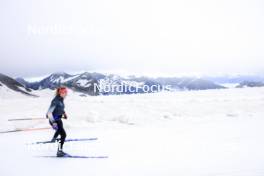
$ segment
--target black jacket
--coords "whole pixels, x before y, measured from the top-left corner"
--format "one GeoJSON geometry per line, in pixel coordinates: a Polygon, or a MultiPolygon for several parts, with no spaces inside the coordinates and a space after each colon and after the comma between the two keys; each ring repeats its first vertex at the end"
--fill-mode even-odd
{"type": "Polygon", "coordinates": [[[57,95],[52,101],[50,107],[48,111],[48,113],[52,113],[54,120],[57,120],[61,118],[61,117],[65,112],[64,108],[65,109],[64,101],[62,100],[64,100],[61,96],[57,95]]]}

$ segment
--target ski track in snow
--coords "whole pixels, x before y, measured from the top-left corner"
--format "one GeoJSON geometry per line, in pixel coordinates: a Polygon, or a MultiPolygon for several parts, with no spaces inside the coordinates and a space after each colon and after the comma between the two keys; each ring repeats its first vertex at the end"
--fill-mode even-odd
{"type": "MultiPolygon", "coordinates": [[[[67,138],[87,138],[98,137],[96,141],[75,142],[65,143],[65,151],[71,155],[96,157],[97,156],[108,156],[108,158],[78,158],[69,158],[61,159],[36,157],[39,156],[55,156],[57,144],[29,145],[34,142],[49,140],[53,134],[52,130],[0,134],[1,141],[0,150],[1,158],[0,175],[62,175],[99,175],[158,176],[162,175],[171,176],[191,176],[196,175],[203,176],[264,176],[264,142],[263,138],[264,130],[264,88],[250,88],[232,89],[197,91],[165,92],[149,94],[88,97],[80,97],[78,92],[70,92],[65,102],[69,119],[64,121],[67,134],[67,138]]],[[[44,117],[54,93],[48,90],[36,91],[31,93],[41,96],[37,98],[28,97],[12,91],[6,92],[5,87],[0,87],[0,131],[22,128],[37,128],[48,127],[47,120],[25,121],[17,121],[7,122],[11,118],[35,118],[44,117]]]]}

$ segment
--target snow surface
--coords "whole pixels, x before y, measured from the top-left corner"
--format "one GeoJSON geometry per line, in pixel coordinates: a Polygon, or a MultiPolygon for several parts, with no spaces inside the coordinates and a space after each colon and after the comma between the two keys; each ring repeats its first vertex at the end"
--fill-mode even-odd
{"type": "Polygon", "coordinates": [[[226,83],[224,84],[220,84],[223,86],[227,88],[236,88],[237,85],[238,87],[239,83],[226,83]]]}
{"type": "MultiPolygon", "coordinates": [[[[1,141],[0,150],[0,175],[41,175],[61,175],[66,176],[79,175],[144,176],[148,175],[181,176],[264,176],[264,136],[264,88],[244,88],[242,89],[230,89],[195,91],[165,92],[147,94],[86,97],[81,97],[79,93],[71,92],[65,100],[66,108],[69,118],[63,121],[67,132],[67,138],[83,138],[98,137],[97,141],[65,143],[65,151],[74,155],[97,156],[109,156],[103,159],[46,158],[38,156],[55,156],[57,145],[30,145],[30,143],[50,139],[53,134],[53,130],[32,131],[0,134],[1,141]]],[[[2,131],[20,128],[32,128],[49,127],[48,122],[44,120],[24,121],[11,122],[6,120],[13,118],[31,118],[44,117],[54,93],[48,90],[36,91],[32,93],[41,96],[37,98],[28,97],[13,91],[6,92],[6,88],[0,87],[0,130],[2,131]]]]}
{"type": "MultiPolygon", "coordinates": [[[[25,95],[19,92],[17,92],[9,88],[4,84],[0,84],[3,86],[0,86],[0,102],[3,99],[16,98],[21,97],[19,98],[24,98],[25,96],[25,95]]],[[[24,91],[26,91],[26,90],[19,87],[17,88],[24,91]]]]}

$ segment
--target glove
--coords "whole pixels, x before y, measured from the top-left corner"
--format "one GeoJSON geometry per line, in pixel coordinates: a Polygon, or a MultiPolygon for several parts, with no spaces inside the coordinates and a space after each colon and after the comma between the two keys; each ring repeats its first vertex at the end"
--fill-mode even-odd
{"type": "Polygon", "coordinates": [[[58,127],[57,123],[52,123],[52,127],[55,131],[56,129],[57,131],[58,127]]]}

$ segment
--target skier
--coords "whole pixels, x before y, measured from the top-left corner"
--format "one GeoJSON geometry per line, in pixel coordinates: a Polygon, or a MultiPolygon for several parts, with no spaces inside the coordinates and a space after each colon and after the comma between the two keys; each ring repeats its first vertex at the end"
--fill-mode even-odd
{"type": "Polygon", "coordinates": [[[54,142],[55,142],[58,136],[60,135],[59,145],[58,146],[57,157],[62,157],[67,154],[63,152],[63,145],[66,137],[66,133],[63,127],[63,125],[62,118],[67,119],[67,116],[64,110],[65,106],[64,104],[64,100],[67,95],[67,88],[65,87],[60,87],[56,89],[56,95],[53,99],[46,115],[46,116],[49,120],[49,122],[53,129],[56,130],[54,135],[51,141],[54,142]]]}

